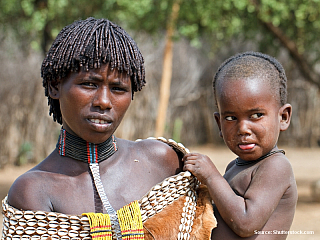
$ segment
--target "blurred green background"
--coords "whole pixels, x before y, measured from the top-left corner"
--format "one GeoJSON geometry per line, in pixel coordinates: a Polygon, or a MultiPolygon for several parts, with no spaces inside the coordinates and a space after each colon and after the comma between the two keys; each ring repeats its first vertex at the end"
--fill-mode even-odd
{"type": "Polygon", "coordinates": [[[125,118],[117,131],[116,135],[130,140],[154,136],[156,125],[160,95],[159,90],[163,74],[163,64],[165,60],[165,46],[172,40],[172,60],[170,98],[164,115],[165,125],[161,135],[183,142],[187,146],[211,143],[217,146],[223,144],[219,136],[213,116],[215,109],[212,91],[212,82],[213,76],[218,67],[225,59],[238,52],[249,51],[260,51],[276,57],[284,66],[288,79],[289,103],[293,104],[293,116],[290,128],[281,134],[280,144],[292,147],[320,147],[320,41],[320,0],[191,0],[29,0],[0,0],[0,122],[0,167],[8,163],[17,165],[39,162],[54,149],[60,127],[48,115],[48,109],[40,74],[42,60],[53,40],[62,28],[76,20],[89,17],[106,18],[120,25],[135,39],[145,58],[147,84],[141,93],[137,93],[125,118]]]}

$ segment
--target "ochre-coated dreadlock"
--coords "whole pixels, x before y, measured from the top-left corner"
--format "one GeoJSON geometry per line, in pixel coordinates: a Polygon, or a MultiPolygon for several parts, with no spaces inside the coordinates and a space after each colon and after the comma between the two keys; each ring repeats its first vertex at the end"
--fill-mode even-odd
{"type": "Polygon", "coordinates": [[[282,66],[276,59],[268,55],[257,52],[246,52],[238,54],[231,57],[221,64],[216,73],[214,77],[213,84],[214,94],[216,105],[217,103],[217,95],[216,90],[218,81],[226,81],[232,79],[246,79],[253,78],[268,81],[272,89],[277,92],[281,106],[282,105],[286,104],[287,98],[287,79],[284,68],[282,66]]]}
{"type": "Polygon", "coordinates": [[[137,45],[127,32],[120,27],[106,19],[101,19],[87,18],[89,19],[77,21],[63,28],[54,41],[42,64],[41,71],[41,75],[43,79],[43,85],[45,89],[45,94],[48,98],[48,104],[50,108],[49,114],[53,116],[54,121],[62,124],[62,118],[60,108],[59,100],[52,99],[49,95],[48,86],[52,84],[62,81],[70,72],[87,71],[94,68],[100,68],[102,63],[108,63],[112,69],[116,68],[120,72],[126,72],[131,78],[133,92],[140,91],[145,84],[145,76],[144,59],[137,45]]]}

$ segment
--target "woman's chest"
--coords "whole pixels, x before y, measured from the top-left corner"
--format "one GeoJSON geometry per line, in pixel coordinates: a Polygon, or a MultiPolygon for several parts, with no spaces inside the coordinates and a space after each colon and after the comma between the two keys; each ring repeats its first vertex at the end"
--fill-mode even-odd
{"type": "Polygon", "coordinates": [[[94,173],[90,170],[86,173],[76,176],[63,176],[61,175],[51,180],[48,184],[50,199],[54,211],[72,214],[81,214],[85,212],[95,212],[104,205],[100,198],[100,194],[105,194],[112,207],[116,210],[133,201],[141,199],[152,187],[163,180],[163,179],[172,175],[170,171],[165,171],[154,164],[147,163],[140,159],[133,159],[132,162],[126,162],[126,164],[106,165],[102,164],[94,173]]]}

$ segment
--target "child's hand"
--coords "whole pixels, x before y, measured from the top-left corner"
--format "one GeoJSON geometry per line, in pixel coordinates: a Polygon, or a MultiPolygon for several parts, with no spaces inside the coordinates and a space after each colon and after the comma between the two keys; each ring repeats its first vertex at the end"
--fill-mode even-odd
{"type": "Polygon", "coordinates": [[[198,179],[201,183],[206,184],[208,179],[211,177],[218,171],[213,163],[209,157],[205,155],[197,153],[189,153],[184,156],[182,160],[184,163],[183,171],[189,171],[198,178],[198,179]]]}

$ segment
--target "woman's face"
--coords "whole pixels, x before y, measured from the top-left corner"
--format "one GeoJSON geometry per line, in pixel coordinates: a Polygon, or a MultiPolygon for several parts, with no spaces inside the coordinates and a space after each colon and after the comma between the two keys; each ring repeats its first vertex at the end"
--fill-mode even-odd
{"type": "Polygon", "coordinates": [[[92,69],[88,71],[82,71],[70,74],[57,85],[57,94],[50,97],[59,99],[62,116],[63,128],[70,133],[79,137],[89,142],[96,143],[100,143],[105,141],[112,135],[119,125],[123,118],[131,102],[132,96],[132,92],[130,76],[125,73],[121,73],[116,69],[112,70],[108,64],[102,64],[101,68],[97,69],[92,69]]]}

